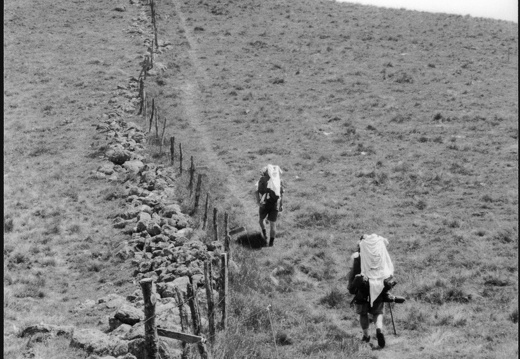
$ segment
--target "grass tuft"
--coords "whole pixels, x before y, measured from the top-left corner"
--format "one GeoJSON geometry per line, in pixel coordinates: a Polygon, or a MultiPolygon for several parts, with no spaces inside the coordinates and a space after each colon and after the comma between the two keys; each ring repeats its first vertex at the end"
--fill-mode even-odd
{"type": "Polygon", "coordinates": [[[337,308],[343,305],[345,302],[346,295],[343,293],[337,288],[332,288],[327,294],[320,299],[319,303],[325,305],[330,308],[337,308]]]}

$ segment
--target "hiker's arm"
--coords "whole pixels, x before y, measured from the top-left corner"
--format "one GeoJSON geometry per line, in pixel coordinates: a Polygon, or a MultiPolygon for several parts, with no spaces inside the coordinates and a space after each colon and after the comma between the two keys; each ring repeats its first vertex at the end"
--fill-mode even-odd
{"type": "Polygon", "coordinates": [[[285,183],[282,179],[281,181],[280,198],[280,211],[284,210],[283,209],[283,198],[285,190],[285,183]]]}

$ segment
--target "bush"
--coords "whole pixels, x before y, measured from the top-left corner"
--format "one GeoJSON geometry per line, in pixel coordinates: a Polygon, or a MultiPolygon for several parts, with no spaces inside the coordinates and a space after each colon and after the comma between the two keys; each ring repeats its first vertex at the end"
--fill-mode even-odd
{"type": "Polygon", "coordinates": [[[512,230],[508,229],[500,229],[493,235],[493,239],[500,242],[505,243],[510,243],[516,241],[514,240],[518,241],[518,235],[515,235],[515,234],[512,230]]]}
{"type": "Polygon", "coordinates": [[[338,288],[332,288],[325,296],[320,299],[319,303],[325,305],[330,308],[337,308],[343,305],[345,302],[346,295],[345,294],[340,292],[338,288]]]}
{"type": "Polygon", "coordinates": [[[407,73],[403,71],[400,71],[394,75],[395,77],[395,82],[400,83],[414,83],[414,80],[412,76],[407,73]]]}

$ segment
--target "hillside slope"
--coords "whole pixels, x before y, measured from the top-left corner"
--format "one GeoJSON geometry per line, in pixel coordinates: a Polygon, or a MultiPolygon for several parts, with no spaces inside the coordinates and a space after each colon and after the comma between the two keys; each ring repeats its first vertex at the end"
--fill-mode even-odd
{"type": "MultiPolygon", "coordinates": [[[[209,146],[228,166],[220,164],[213,169],[239,183],[221,203],[227,203],[235,218],[255,231],[255,208],[251,193],[260,168],[268,162],[282,165],[288,186],[286,207],[279,224],[282,233],[274,249],[242,254],[249,262],[255,259],[259,277],[269,282],[268,273],[279,272],[277,288],[241,288],[243,297],[236,305],[253,307],[236,311],[242,316],[254,315],[266,303],[273,303],[280,330],[285,330],[298,345],[282,347],[277,355],[288,357],[343,357],[348,350],[342,345],[360,332],[356,317],[349,307],[345,280],[348,258],[360,233],[378,233],[389,238],[400,284],[395,290],[409,299],[406,304],[393,308],[399,336],[390,335],[386,349],[374,352],[377,357],[507,357],[516,351],[517,276],[517,115],[517,26],[511,23],[451,15],[433,14],[318,1],[270,2],[241,1],[199,2],[177,2],[176,13],[183,28],[174,38],[190,53],[191,88],[198,88],[199,102],[186,101],[178,116],[183,126],[175,131],[199,154],[209,146]],[[190,121],[190,107],[198,106],[197,121],[190,121]],[[201,132],[208,138],[200,145],[201,132]]],[[[229,338],[228,356],[256,352],[275,356],[268,337],[256,332],[270,331],[269,322],[250,327],[235,323],[250,336],[251,343],[237,349],[237,338],[229,338]]],[[[386,318],[387,333],[391,333],[391,322],[386,318]]]]}
{"type": "MultiPolygon", "coordinates": [[[[148,96],[157,98],[162,116],[169,118],[166,138],[174,135],[205,176],[213,205],[229,212],[233,223],[257,230],[255,205],[252,192],[261,167],[270,162],[282,166],[287,187],[285,210],[281,215],[275,247],[254,251],[234,245],[233,256],[241,270],[231,278],[233,289],[228,333],[221,333],[214,355],[223,358],[333,358],[356,357],[391,358],[509,358],[518,355],[518,27],[508,22],[449,15],[414,12],[316,0],[216,1],[158,1],[159,37],[173,46],[158,58],[166,68],[147,79],[148,96]],[[398,282],[395,292],[408,298],[406,303],[392,307],[398,336],[393,335],[391,319],[385,315],[386,348],[358,344],[361,331],[345,287],[349,257],[361,233],[377,233],[389,239],[398,282]]],[[[138,74],[147,33],[134,33],[139,11],[126,3],[126,12],[113,11],[117,3],[8,1],[4,6],[4,211],[4,356],[17,358],[36,353],[42,357],[86,357],[68,348],[68,341],[33,344],[15,336],[22,325],[41,321],[82,326],[106,326],[104,314],[80,310],[81,304],[115,290],[125,295],[137,289],[130,279],[130,264],[115,260],[112,247],[124,236],[112,227],[110,215],[120,210],[116,184],[91,179],[88,174],[98,166],[96,155],[102,140],[91,126],[112,110],[117,88],[138,74]]],[[[168,161],[150,144],[150,155],[159,160],[168,161]]]]}

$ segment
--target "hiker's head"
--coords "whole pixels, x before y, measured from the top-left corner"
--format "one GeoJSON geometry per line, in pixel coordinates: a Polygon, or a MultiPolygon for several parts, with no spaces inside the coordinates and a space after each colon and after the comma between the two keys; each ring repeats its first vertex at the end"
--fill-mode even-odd
{"type": "Polygon", "coordinates": [[[268,176],[268,168],[269,167],[265,166],[261,169],[261,175],[264,176],[268,176]]]}

